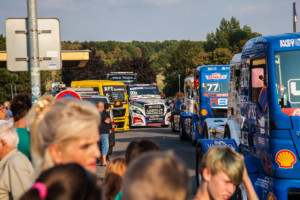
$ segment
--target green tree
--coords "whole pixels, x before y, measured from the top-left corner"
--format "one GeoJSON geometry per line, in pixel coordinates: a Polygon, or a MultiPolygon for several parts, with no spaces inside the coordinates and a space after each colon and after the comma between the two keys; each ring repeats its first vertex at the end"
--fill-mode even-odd
{"type": "Polygon", "coordinates": [[[204,46],[206,52],[214,51],[217,48],[226,48],[233,52],[233,54],[239,53],[242,49],[245,43],[245,42],[254,37],[257,37],[262,35],[260,34],[252,31],[250,27],[245,25],[242,29],[239,22],[236,18],[232,17],[229,22],[224,18],[223,17],[220,23],[219,28],[217,28],[215,33],[212,32],[207,34],[206,39],[204,46]]]}
{"type": "Polygon", "coordinates": [[[180,43],[177,49],[171,54],[170,63],[170,64],[166,66],[164,73],[165,78],[164,81],[165,86],[164,91],[165,92],[167,96],[171,96],[175,95],[176,92],[179,91],[178,74],[180,74],[180,87],[181,85],[180,91],[182,91],[183,86],[183,82],[186,77],[193,75],[195,68],[195,63],[193,63],[193,61],[197,55],[197,50],[199,53],[199,46],[198,46],[194,43],[190,41],[180,41],[180,43]]]}
{"type": "Polygon", "coordinates": [[[150,58],[140,57],[136,57],[131,60],[127,58],[123,58],[118,64],[120,67],[119,71],[130,71],[134,72],[138,74],[137,78],[139,83],[155,83],[156,81],[156,72],[152,69],[151,65],[152,63],[150,60],[150,58]]]}
{"type": "Polygon", "coordinates": [[[210,63],[212,64],[219,65],[225,64],[229,64],[233,56],[233,54],[229,49],[225,48],[217,48],[212,52],[208,53],[210,59],[210,63]]]}
{"type": "Polygon", "coordinates": [[[6,39],[1,33],[0,35],[0,51],[5,51],[6,49],[6,39]]]}

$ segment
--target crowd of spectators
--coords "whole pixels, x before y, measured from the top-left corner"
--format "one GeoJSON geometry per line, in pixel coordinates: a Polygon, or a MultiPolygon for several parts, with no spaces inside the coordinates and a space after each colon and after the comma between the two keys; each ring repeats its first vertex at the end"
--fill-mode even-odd
{"type": "MultiPolygon", "coordinates": [[[[0,199],[6,200],[57,199],[72,200],[76,199],[83,200],[163,200],[184,200],[188,198],[190,191],[190,181],[186,165],[172,152],[163,152],[160,147],[155,141],[148,139],[140,139],[130,142],[123,157],[117,157],[108,162],[106,158],[110,123],[109,115],[106,110],[110,109],[100,102],[95,105],[89,102],[71,98],[66,98],[55,100],[51,95],[45,95],[39,98],[32,107],[30,98],[25,94],[17,94],[10,103],[0,101],[0,199]],[[97,160],[105,167],[105,175],[103,183],[99,182],[96,175],[97,160]]],[[[242,184],[246,191],[250,200],[258,199],[246,170],[243,159],[240,155],[229,148],[212,147],[204,156],[201,165],[202,181],[194,200],[228,198],[232,196],[238,184],[242,184]]]]}

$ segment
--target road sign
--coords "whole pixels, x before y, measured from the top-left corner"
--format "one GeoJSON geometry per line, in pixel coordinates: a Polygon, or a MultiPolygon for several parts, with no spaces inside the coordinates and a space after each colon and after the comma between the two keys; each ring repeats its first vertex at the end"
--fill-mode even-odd
{"type": "MultiPolygon", "coordinates": [[[[7,18],[6,21],[6,39],[7,61],[7,67],[9,71],[29,71],[29,67],[28,63],[29,59],[29,48],[28,44],[29,40],[28,35],[28,18],[7,18]]],[[[51,70],[57,70],[61,69],[61,46],[60,35],[59,20],[55,18],[40,18],[37,20],[38,28],[39,58],[40,62],[40,71],[51,70]]]]}
{"type": "Polygon", "coordinates": [[[79,99],[81,100],[81,98],[79,94],[73,91],[69,90],[65,90],[61,92],[56,95],[55,100],[63,98],[67,98],[67,97],[79,99]]]}

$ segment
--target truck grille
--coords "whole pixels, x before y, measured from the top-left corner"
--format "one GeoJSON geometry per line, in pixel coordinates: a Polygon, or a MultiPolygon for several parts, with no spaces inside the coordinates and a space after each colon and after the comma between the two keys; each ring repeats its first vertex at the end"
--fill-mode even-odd
{"type": "Polygon", "coordinates": [[[145,105],[145,114],[148,115],[163,115],[164,113],[164,105],[158,104],[156,105],[145,105]]]}
{"type": "Polygon", "coordinates": [[[124,117],[125,115],[125,113],[126,109],[124,108],[120,109],[113,109],[113,113],[114,117],[124,117]]]}
{"type": "Polygon", "coordinates": [[[116,127],[117,129],[122,128],[124,128],[124,122],[115,122],[116,127]]]}
{"type": "Polygon", "coordinates": [[[227,116],[227,109],[214,108],[210,109],[212,110],[213,116],[215,118],[226,118],[227,116]]]}

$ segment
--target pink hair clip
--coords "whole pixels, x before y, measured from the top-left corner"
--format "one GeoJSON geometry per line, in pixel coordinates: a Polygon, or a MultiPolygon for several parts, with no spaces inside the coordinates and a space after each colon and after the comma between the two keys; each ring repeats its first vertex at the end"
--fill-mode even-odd
{"type": "Polygon", "coordinates": [[[32,189],[37,189],[39,192],[40,197],[43,199],[47,196],[47,188],[44,183],[38,182],[36,182],[32,187],[32,189]]]}

